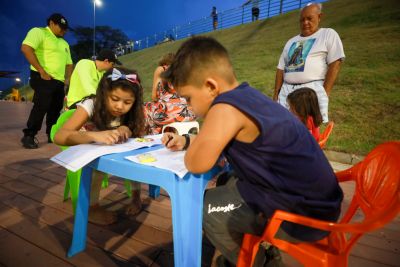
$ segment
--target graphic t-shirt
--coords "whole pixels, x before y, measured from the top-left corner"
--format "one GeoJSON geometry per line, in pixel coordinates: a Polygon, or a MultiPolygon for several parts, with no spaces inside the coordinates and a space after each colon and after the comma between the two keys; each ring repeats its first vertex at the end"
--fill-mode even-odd
{"type": "Polygon", "coordinates": [[[321,28],[312,35],[305,37],[298,35],[290,39],[286,44],[281,55],[277,68],[284,71],[284,82],[291,84],[300,84],[318,80],[324,80],[329,64],[339,59],[343,59],[345,56],[342,43],[337,32],[329,28],[321,28]]]}

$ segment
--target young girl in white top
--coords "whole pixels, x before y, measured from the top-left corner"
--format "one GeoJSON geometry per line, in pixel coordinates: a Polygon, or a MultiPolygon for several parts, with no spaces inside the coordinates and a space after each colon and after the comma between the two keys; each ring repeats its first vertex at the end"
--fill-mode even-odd
{"type": "MultiPolygon", "coordinates": [[[[77,105],[77,109],[72,116],[55,135],[54,140],[56,144],[69,146],[95,142],[107,144],[114,144],[124,142],[131,137],[139,137],[143,135],[144,131],[143,92],[137,72],[121,68],[114,68],[105,73],[99,84],[96,95],[87,98],[77,105]]],[[[118,216],[113,212],[107,211],[98,204],[103,174],[97,171],[93,171],[92,183],[90,197],[89,220],[94,223],[103,225],[107,225],[115,222],[118,216]]],[[[132,202],[126,209],[127,215],[134,215],[139,212],[141,208],[140,191],[140,183],[133,183],[132,202]]]]}

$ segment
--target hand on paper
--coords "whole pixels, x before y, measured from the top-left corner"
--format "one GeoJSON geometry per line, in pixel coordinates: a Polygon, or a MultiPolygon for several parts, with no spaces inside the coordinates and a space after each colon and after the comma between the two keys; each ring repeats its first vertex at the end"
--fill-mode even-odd
{"type": "Polygon", "coordinates": [[[131,138],[132,134],[132,133],[130,129],[126,126],[121,126],[116,129],[119,133],[120,134],[120,138],[118,143],[122,143],[127,141],[130,136],[131,138]]]}
{"type": "Polygon", "coordinates": [[[168,132],[166,134],[165,132],[163,136],[161,139],[162,143],[169,149],[173,151],[182,150],[182,149],[184,146],[186,141],[185,137],[172,133],[168,132]]]}
{"type": "Polygon", "coordinates": [[[95,142],[102,143],[109,145],[119,143],[125,142],[126,140],[123,136],[118,129],[114,129],[116,130],[110,130],[95,132],[87,132],[90,133],[92,135],[95,142]]]}

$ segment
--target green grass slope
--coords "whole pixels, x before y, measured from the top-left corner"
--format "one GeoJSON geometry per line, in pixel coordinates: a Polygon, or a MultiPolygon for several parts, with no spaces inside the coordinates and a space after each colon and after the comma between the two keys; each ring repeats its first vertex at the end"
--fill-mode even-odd
{"type": "MultiPolygon", "coordinates": [[[[384,141],[400,139],[400,77],[399,73],[400,59],[400,0],[332,0],[325,3],[323,9],[324,15],[321,26],[334,28],[341,36],[344,46],[346,58],[330,98],[330,117],[336,124],[327,146],[328,149],[359,154],[365,154],[378,144],[384,141]]],[[[294,11],[281,16],[208,34],[219,40],[229,50],[239,81],[246,81],[266,94],[272,97],[276,66],[281,52],[286,41],[299,32],[298,17],[300,12],[294,11]]],[[[176,51],[182,41],[178,41],[173,43],[161,45],[125,56],[121,59],[127,66],[137,69],[142,77],[146,92],[146,100],[150,95],[152,75],[158,60],[164,53],[176,51]]]]}

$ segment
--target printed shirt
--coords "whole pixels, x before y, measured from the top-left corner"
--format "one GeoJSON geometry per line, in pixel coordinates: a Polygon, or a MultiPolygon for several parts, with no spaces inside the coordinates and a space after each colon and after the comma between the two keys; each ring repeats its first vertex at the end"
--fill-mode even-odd
{"type": "Polygon", "coordinates": [[[82,59],[77,63],[71,76],[69,89],[67,97],[67,106],[70,106],[75,103],[79,101],[85,97],[96,93],[99,82],[103,75],[105,71],[99,71],[96,67],[95,61],[87,59],[82,59]]]}
{"type": "MultiPolygon", "coordinates": [[[[233,139],[224,149],[224,154],[234,170],[236,175],[239,179],[237,185],[239,192],[248,205],[258,212],[263,212],[269,219],[277,209],[312,217],[318,219],[335,221],[339,215],[343,194],[332,169],[322,150],[303,123],[286,109],[246,83],[244,83],[234,89],[218,96],[214,99],[213,105],[220,103],[232,105],[253,120],[259,126],[260,134],[252,143],[241,142],[233,139]]],[[[290,236],[307,241],[317,240],[327,235],[325,232],[285,222],[282,227],[290,236]]]]}
{"type": "MultiPolygon", "coordinates": [[[[66,65],[72,64],[72,61],[70,53],[70,49],[68,43],[62,38],[56,37],[49,27],[44,28],[32,28],[28,33],[26,37],[22,43],[33,48],[36,56],[40,64],[47,73],[55,79],[64,82],[65,78],[65,71],[66,65]]],[[[32,65],[31,67],[32,70],[37,71],[32,65]]]]}
{"type": "Polygon", "coordinates": [[[339,59],[345,58],[345,56],[342,43],[337,32],[329,28],[321,28],[312,35],[305,37],[298,35],[290,39],[286,44],[280,57],[277,68],[284,71],[284,82],[291,84],[302,84],[317,80],[324,80],[329,64],[339,59]]]}

